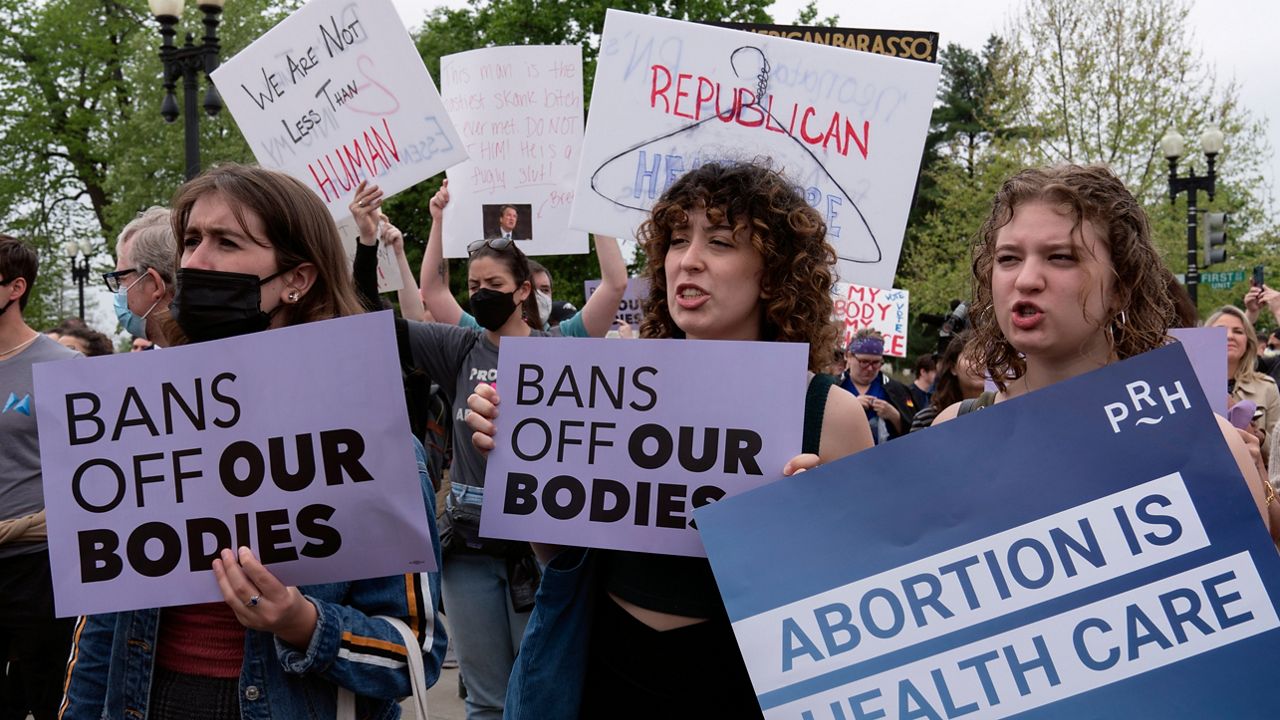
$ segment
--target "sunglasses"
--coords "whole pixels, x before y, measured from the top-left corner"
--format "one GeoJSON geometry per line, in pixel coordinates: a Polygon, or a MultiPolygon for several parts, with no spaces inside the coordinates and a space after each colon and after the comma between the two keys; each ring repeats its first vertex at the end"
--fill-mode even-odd
{"type": "Polygon", "coordinates": [[[509,238],[503,238],[499,238],[485,239],[473,241],[467,245],[467,251],[468,255],[472,255],[479,251],[486,246],[496,251],[502,251],[511,246],[514,241],[509,238]]]}
{"type": "Polygon", "coordinates": [[[135,268],[104,273],[102,276],[108,290],[113,293],[117,293],[121,286],[121,278],[128,276],[130,274],[137,272],[135,268]]]}

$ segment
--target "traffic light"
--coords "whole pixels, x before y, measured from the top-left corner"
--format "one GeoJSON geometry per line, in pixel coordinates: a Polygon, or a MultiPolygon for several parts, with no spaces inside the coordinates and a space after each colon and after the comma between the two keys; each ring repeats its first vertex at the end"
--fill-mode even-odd
{"type": "Polygon", "coordinates": [[[1216,212],[1207,212],[1205,216],[1204,259],[1203,267],[1207,267],[1225,262],[1227,256],[1225,246],[1227,239],[1227,226],[1229,218],[1228,213],[1216,212]]]}

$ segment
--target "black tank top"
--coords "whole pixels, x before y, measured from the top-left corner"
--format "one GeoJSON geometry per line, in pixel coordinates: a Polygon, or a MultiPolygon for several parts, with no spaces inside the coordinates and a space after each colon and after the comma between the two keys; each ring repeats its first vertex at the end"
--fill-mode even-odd
{"type": "MultiPolygon", "coordinates": [[[[704,558],[664,555],[624,551],[602,551],[600,558],[606,591],[639,607],[658,612],[690,617],[718,618],[726,615],[708,560],[704,558]]],[[[837,381],[832,375],[816,374],[810,381],[806,395],[802,452],[817,454],[828,391],[837,381]]]]}

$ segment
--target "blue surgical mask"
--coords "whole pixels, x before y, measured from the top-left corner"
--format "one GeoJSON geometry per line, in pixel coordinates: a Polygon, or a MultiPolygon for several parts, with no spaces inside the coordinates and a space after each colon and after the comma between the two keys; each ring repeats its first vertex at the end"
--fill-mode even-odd
{"type": "Polygon", "coordinates": [[[114,297],[114,307],[117,318],[120,324],[131,336],[146,338],[146,319],[158,302],[153,304],[142,316],[133,313],[128,306],[128,291],[143,278],[145,274],[126,287],[121,287],[114,297]]]}
{"type": "Polygon", "coordinates": [[[121,326],[133,337],[145,337],[145,320],[131,311],[128,306],[127,295],[123,292],[117,292],[114,298],[114,306],[116,315],[121,326]]]}

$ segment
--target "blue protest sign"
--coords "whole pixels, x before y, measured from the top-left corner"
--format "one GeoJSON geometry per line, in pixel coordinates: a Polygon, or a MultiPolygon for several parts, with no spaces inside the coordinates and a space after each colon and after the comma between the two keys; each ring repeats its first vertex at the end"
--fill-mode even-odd
{"type": "Polygon", "coordinates": [[[1280,632],[1274,596],[1280,588],[1280,560],[1182,349],[1176,344],[1047,388],[783,481],[704,507],[694,515],[761,705],[770,720],[833,720],[991,718],[1275,717],[1275,701],[1258,682],[1259,670],[1272,666],[1280,632]]]}

